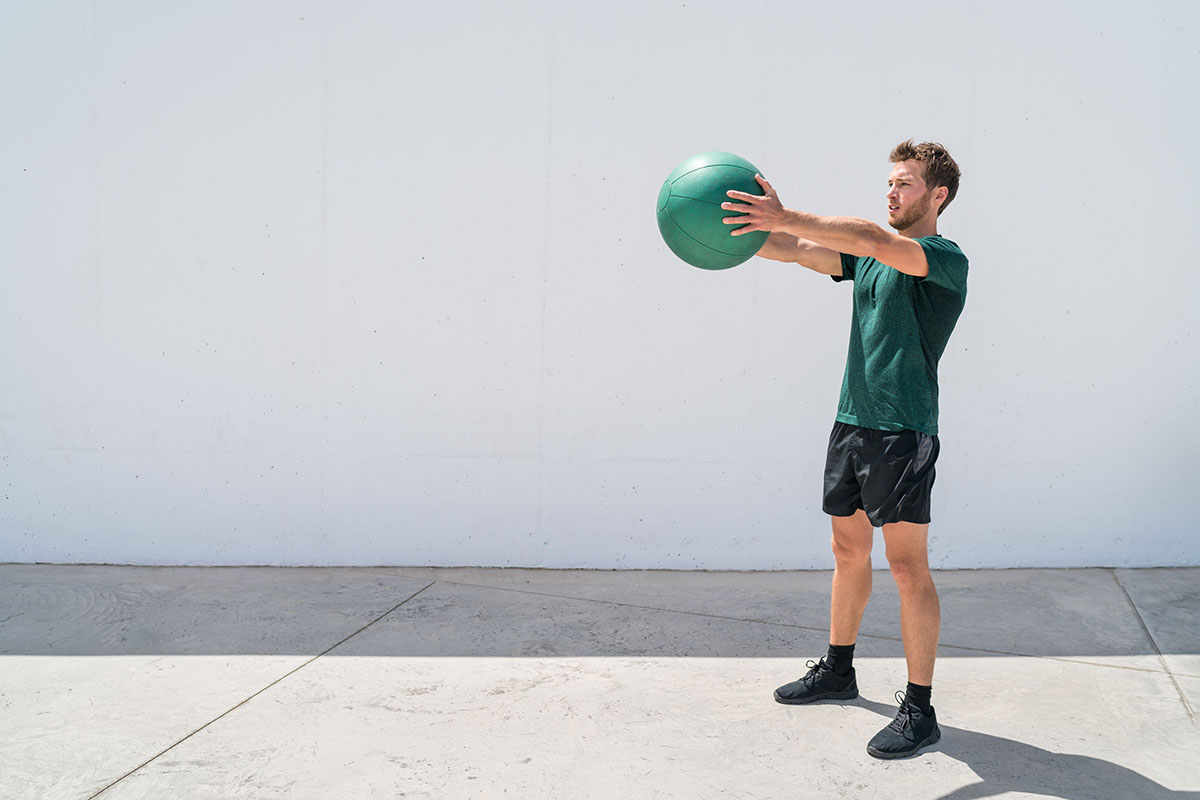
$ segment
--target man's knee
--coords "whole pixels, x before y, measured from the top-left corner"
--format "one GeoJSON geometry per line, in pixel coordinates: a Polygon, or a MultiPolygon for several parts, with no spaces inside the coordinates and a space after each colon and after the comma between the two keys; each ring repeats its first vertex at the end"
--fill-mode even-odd
{"type": "Polygon", "coordinates": [[[836,560],[840,562],[856,562],[870,559],[871,549],[869,539],[865,545],[860,539],[841,538],[834,534],[832,541],[832,551],[836,560]]]}
{"type": "Polygon", "coordinates": [[[901,590],[912,587],[920,587],[932,583],[932,578],[926,557],[906,554],[902,555],[895,555],[889,552],[888,559],[891,574],[897,585],[901,590]]]}
{"type": "Polygon", "coordinates": [[[923,586],[932,582],[928,561],[928,524],[896,523],[884,526],[884,536],[886,544],[886,554],[892,576],[902,590],[908,587],[923,586]]]}
{"type": "Polygon", "coordinates": [[[870,559],[874,532],[865,516],[861,513],[853,517],[841,518],[833,517],[832,550],[836,560],[843,563],[859,562],[870,559]]]}

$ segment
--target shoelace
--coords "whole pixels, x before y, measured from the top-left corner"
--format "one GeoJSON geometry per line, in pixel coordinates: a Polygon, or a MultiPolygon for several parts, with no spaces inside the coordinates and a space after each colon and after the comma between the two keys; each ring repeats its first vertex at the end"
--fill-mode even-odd
{"type": "Polygon", "coordinates": [[[900,706],[897,715],[889,725],[889,728],[899,733],[903,733],[907,728],[914,727],[913,718],[915,715],[921,713],[920,710],[908,703],[904,692],[897,691],[894,698],[899,702],[900,706]]]}
{"type": "Polygon", "coordinates": [[[821,663],[811,660],[807,660],[806,665],[810,670],[800,679],[807,685],[812,685],[820,671],[821,663]]]}

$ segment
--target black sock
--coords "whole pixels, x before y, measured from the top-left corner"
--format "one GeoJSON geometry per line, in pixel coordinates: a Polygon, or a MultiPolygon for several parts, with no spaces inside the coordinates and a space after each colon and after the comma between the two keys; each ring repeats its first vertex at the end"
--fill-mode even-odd
{"type": "Polygon", "coordinates": [[[829,644],[828,653],[824,660],[827,666],[835,673],[843,676],[848,674],[852,668],[853,656],[855,645],[837,645],[829,644]]]}
{"type": "Polygon", "coordinates": [[[921,686],[908,681],[905,698],[908,703],[918,708],[927,715],[931,712],[931,707],[930,703],[932,686],[921,686]]]}

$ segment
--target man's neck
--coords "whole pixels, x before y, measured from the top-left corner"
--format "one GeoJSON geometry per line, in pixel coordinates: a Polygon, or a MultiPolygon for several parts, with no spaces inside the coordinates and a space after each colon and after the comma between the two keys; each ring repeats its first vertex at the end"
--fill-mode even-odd
{"type": "Polygon", "coordinates": [[[922,218],[908,228],[903,230],[898,230],[899,235],[909,238],[914,239],[937,235],[937,216],[922,218]]]}

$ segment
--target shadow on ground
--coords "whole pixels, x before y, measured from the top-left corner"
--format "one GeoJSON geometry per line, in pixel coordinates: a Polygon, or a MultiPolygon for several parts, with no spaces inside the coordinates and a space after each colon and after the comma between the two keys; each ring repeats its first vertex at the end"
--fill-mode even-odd
{"type": "MultiPolygon", "coordinates": [[[[924,752],[937,752],[961,762],[982,779],[941,796],[936,800],[975,800],[1011,792],[1053,796],[1062,800],[1200,800],[1200,792],[1171,790],[1131,769],[1094,757],[1065,753],[1058,753],[1010,739],[939,724],[943,736],[938,743],[924,752]]],[[[855,702],[889,720],[895,716],[896,706],[860,698],[855,702]]]]}

